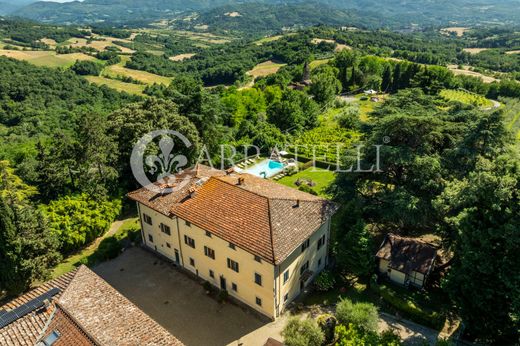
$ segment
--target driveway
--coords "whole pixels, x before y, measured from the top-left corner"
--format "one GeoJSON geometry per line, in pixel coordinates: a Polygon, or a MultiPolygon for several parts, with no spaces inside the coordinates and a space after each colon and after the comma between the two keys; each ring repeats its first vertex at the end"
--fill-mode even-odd
{"type": "Polygon", "coordinates": [[[114,260],[103,263],[93,268],[95,272],[126,297],[185,344],[189,346],[219,346],[226,345],[268,324],[246,309],[243,309],[230,303],[221,304],[206,295],[201,284],[154,255],[140,248],[130,248],[114,260]]]}

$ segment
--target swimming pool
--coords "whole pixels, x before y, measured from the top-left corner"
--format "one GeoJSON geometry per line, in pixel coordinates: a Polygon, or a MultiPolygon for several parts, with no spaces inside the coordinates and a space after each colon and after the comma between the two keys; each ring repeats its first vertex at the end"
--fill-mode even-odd
{"type": "Polygon", "coordinates": [[[269,178],[274,176],[284,170],[284,166],[282,163],[268,159],[266,159],[244,170],[244,172],[260,177],[265,178],[269,178]]]}

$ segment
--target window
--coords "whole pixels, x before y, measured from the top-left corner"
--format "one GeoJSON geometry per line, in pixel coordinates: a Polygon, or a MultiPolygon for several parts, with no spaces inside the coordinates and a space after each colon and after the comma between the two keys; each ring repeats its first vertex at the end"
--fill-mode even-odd
{"type": "Polygon", "coordinates": [[[327,235],[323,235],[318,241],[317,246],[317,250],[321,250],[320,249],[324,244],[325,246],[326,236],[327,235]]]}
{"type": "Polygon", "coordinates": [[[308,248],[310,243],[310,239],[307,239],[306,242],[305,240],[301,246],[301,252],[303,252],[308,248]]]}
{"type": "Polygon", "coordinates": [[[195,240],[186,235],[184,235],[185,244],[186,244],[191,247],[194,248],[195,248],[195,240]]]}
{"type": "Polygon", "coordinates": [[[168,235],[171,235],[171,231],[170,227],[162,223],[160,225],[161,232],[162,232],[168,235]]]}
{"type": "Polygon", "coordinates": [[[289,294],[288,293],[284,295],[284,302],[287,302],[289,297],[289,294]]]}
{"type": "Polygon", "coordinates": [[[204,246],[204,252],[206,256],[211,258],[214,259],[215,259],[215,251],[212,249],[206,246],[204,246]]]}
{"type": "Polygon", "coordinates": [[[233,243],[229,243],[229,248],[230,248],[234,250],[236,249],[235,245],[233,243]]]}
{"type": "Polygon", "coordinates": [[[213,270],[209,270],[209,276],[212,278],[214,278],[214,274],[213,270]]]}
{"type": "Polygon", "coordinates": [[[228,268],[229,268],[238,273],[239,271],[239,265],[238,263],[234,261],[229,258],[227,260],[227,264],[228,268]]]}
{"type": "Polygon", "coordinates": [[[148,236],[148,238],[149,242],[153,243],[153,237],[150,233],[148,236]]]}
{"type": "Polygon", "coordinates": [[[210,238],[212,237],[212,234],[208,231],[207,232],[206,230],[205,235],[210,238]]]}
{"type": "Polygon", "coordinates": [[[289,277],[289,270],[286,270],[283,275],[283,282],[284,284],[288,281],[289,277]]]}
{"type": "Polygon", "coordinates": [[[262,306],[262,299],[258,297],[256,297],[256,303],[258,306],[262,306]]]}
{"type": "Polygon", "coordinates": [[[322,262],[322,261],[321,257],[318,261],[318,267],[320,267],[322,262]]]}
{"type": "Polygon", "coordinates": [[[309,261],[307,261],[300,269],[300,275],[302,275],[307,269],[308,271],[309,265],[309,261]]]}
{"type": "Polygon", "coordinates": [[[51,334],[49,334],[46,338],[42,340],[42,345],[47,346],[49,346],[54,345],[61,335],[60,334],[58,331],[54,330],[51,334]]]}
{"type": "Polygon", "coordinates": [[[152,218],[147,214],[143,213],[143,218],[144,222],[150,225],[154,224],[152,222],[152,218]]]}
{"type": "Polygon", "coordinates": [[[237,292],[237,285],[234,283],[232,283],[232,290],[236,292],[237,292]]]}
{"type": "Polygon", "coordinates": [[[191,227],[191,223],[189,221],[185,221],[185,225],[188,227],[191,227]]]}
{"type": "Polygon", "coordinates": [[[166,243],[167,248],[171,248],[171,244],[167,242],[166,243]]]}
{"type": "Polygon", "coordinates": [[[262,263],[262,261],[260,257],[256,255],[254,257],[255,261],[259,262],[257,263],[262,263]]]}
{"type": "Polygon", "coordinates": [[[255,283],[261,286],[262,286],[262,276],[260,274],[256,273],[255,274],[255,283]]]}
{"type": "Polygon", "coordinates": [[[190,257],[189,260],[191,266],[195,266],[195,260],[194,259],[190,257]]]}

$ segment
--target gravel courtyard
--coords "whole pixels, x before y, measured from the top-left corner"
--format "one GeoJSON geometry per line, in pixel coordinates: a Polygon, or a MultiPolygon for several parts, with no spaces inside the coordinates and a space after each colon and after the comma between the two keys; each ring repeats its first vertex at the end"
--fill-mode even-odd
{"type": "Polygon", "coordinates": [[[241,308],[229,303],[221,304],[206,295],[201,285],[176,269],[171,265],[150,253],[140,248],[131,248],[115,259],[96,266],[93,270],[111,285],[179,339],[188,346],[219,346],[226,345],[250,333],[268,323],[247,310],[241,308]]]}

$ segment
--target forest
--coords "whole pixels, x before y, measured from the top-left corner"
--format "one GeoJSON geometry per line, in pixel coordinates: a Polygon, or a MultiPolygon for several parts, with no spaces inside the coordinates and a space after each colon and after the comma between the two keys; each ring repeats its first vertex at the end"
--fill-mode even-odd
{"type": "MultiPolygon", "coordinates": [[[[382,174],[338,173],[325,193],[342,206],[334,229],[332,251],[340,270],[367,279],[375,271],[371,262],[376,239],[390,231],[404,236],[438,235],[444,249],[454,255],[441,284],[450,308],[463,318],[469,338],[483,343],[508,344],[518,336],[517,322],[520,317],[520,281],[510,270],[520,267],[518,258],[520,213],[520,166],[518,134],[520,83],[515,80],[518,56],[503,53],[516,41],[515,35],[495,29],[470,32],[467,37],[455,38],[428,31],[408,35],[387,31],[344,30],[318,26],[283,35],[276,40],[260,42],[246,35],[202,48],[186,42],[178,46],[178,38],[142,33],[135,36],[135,52],[130,57],[107,51],[94,53],[100,61],[77,61],[69,66],[52,69],[0,56],[0,277],[0,297],[15,296],[47,277],[61,259],[77,252],[105,233],[120,211],[132,208],[124,194],[137,187],[128,164],[133,144],[147,132],[162,128],[174,128],[189,138],[194,147],[183,152],[193,164],[204,146],[218,163],[221,144],[241,145],[254,144],[267,153],[271,148],[288,143],[307,144],[364,143],[363,159],[374,160],[373,145],[379,145],[384,137],[390,138],[380,152],[385,161],[382,174]],[[143,85],[143,95],[134,95],[89,83],[83,76],[99,75],[103,66],[126,61],[125,68],[175,78],[172,83],[143,85]],[[500,79],[488,84],[478,77],[455,74],[447,65],[469,64],[475,67],[500,73],[500,79]],[[268,59],[285,63],[271,74],[253,79],[248,71],[268,59]],[[493,51],[469,54],[463,49],[487,41],[491,34],[494,38],[489,44],[493,51]],[[358,99],[351,101],[370,88],[385,96],[383,100],[358,99]],[[197,53],[189,59],[175,62],[167,56],[187,52],[197,53]],[[149,53],[149,44],[166,46],[165,54],[149,53]],[[490,99],[500,103],[496,108],[490,99]]],[[[51,26],[40,32],[24,21],[0,25],[1,35],[34,47],[43,35],[60,41],[84,35],[84,30],[51,26]]],[[[128,30],[95,26],[96,32],[123,40],[131,36],[128,30]]],[[[342,153],[342,164],[347,168],[355,158],[350,149],[342,153]]],[[[331,163],[329,152],[323,152],[323,162],[331,163]]]]}

